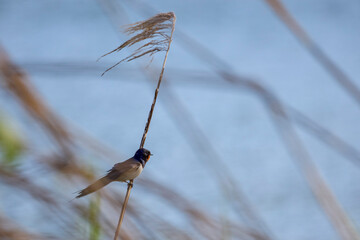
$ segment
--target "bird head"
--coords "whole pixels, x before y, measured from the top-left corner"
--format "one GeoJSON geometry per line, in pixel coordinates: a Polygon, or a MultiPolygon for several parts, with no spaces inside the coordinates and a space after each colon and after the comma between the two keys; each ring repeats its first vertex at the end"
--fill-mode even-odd
{"type": "Polygon", "coordinates": [[[140,159],[145,161],[146,163],[149,160],[151,155],[152,155],[150,151],[144,148],[141,148],[137,150],[134,156],[134,158],[140,160],[140,159]]]}

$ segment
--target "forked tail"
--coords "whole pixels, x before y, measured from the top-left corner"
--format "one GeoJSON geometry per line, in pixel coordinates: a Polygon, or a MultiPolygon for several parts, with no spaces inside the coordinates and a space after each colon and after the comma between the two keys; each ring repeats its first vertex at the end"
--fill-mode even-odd
{"type": "Polygon", "coordinates": [[[76,197],[77,198],[79,198],[94,192],[105,186],[111,182],[113,180],[109,179],[106,175],[84,189],[80,191],[76,197]]]}

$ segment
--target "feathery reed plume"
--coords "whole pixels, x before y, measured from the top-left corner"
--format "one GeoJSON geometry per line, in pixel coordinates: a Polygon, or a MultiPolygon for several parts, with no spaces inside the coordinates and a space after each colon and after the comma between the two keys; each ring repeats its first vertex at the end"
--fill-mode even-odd
{"type": "MultiPolygon", "coordinates": [[[[129,25],[129,27],[124,32],[130,35],[135,33],[135,35],[115,49],[107,53],[100,57],[101,58],[115,52],[117,52],[127,47],[130,47],[141,42],[142,45],[135,50],[134,52],[106,70],[102,75],[103,75],[108,71],[115,67],[122,62],[126,61],[129,62],[146,55],[151,56],[157,52],[166,51],[161,71],[159,77],[153,100],[139,148],[143,148],[149,128],[157,98],[164,71],[167,58],[169,52],[175,25],[176,18],[174,12],[169,12],[167,13],[160,13],[144,21],[137,22],[129,25]]],[[[115,233],[114,240],[118,238],[126,207],[133,184],[133,179],[128,184],[126,195],[122,208],[117,228],[115,233]]]]}
{"type": "Polygon", "coordinates": [[[138,22],[128,25],[129,26],[124,32],[129,35],[136,34],[117,48],[105,54],[98,59],[99,60],[104,57],[115,52],[119,52],[121,50],[125,48],[130,47],[141,42],[143,44],[136,49],[133,53],[126,57],[121,60],[106,70],[102,75],[103,75],[107,72],[121,63],[125,61],[129,62],[133,60],[141,57],[147,55],[151,56],[158,52],[164,51],[168,51],[170,44],[174,27],[175,21],[175,15],[173,12],[163,13],[158,14],[147,20],[138,22]],[[171,30],[170,36],[168,33],[170,28],[171,30]]]}
{"type": "MultiPolygon", "coordinates": [[[[161,36],[162,36],[167,39],[168,46],[167,47],[161,71],[159,77],[157,86],[155,92],[154,97],[149,114],[148,119],[146,124],[140,145],[141,149],[144,145],[146,138],[146,137],[151,120],[153,112],[156,102],[160,86],[163,76],[167,59],[168,54],[169,52],[173,34],[175,27],[176,15],[172,12],[170,12],[165,14],[169,19],[169,16],[172,22],[170,36],[161,34],[161,36]]],[[[164,25],[166,24],[162,24],[163,21],[160,17],[159,21],[160,25],[164,25]]],[[[162,44],[161,40],[158,42],[162,44]]],[[[153,17],[154,18],[157,16],[153,17]]]]}

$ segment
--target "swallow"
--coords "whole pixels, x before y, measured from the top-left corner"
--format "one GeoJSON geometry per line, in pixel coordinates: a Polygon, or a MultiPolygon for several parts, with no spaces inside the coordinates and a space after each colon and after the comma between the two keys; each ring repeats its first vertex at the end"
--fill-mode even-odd
{"type": "Polygon", "coordinates": [[[134,179],[139,176],[148,161],[152,155],[150,151],[144,148],[139,148],[136,152],[134,156],[125,161],[115,164],[112,169],[110,169],[106,175],[84,189],[78,192],[77,198],[83,197],[100,189],[105,186],[114,181],[126,182],[134,179]]]}

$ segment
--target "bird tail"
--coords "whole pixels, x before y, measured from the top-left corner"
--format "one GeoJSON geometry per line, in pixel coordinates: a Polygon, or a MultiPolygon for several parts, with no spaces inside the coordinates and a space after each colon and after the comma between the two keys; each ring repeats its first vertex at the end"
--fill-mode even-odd
{"type": "Polygon", "coordinates": [[[106,175],[84,189],[78,192],[78,196],[77,194],[76,198],[79,198],[94,192],[105,186],[111,182],[113,180],[109,179],[106,175]]]}

